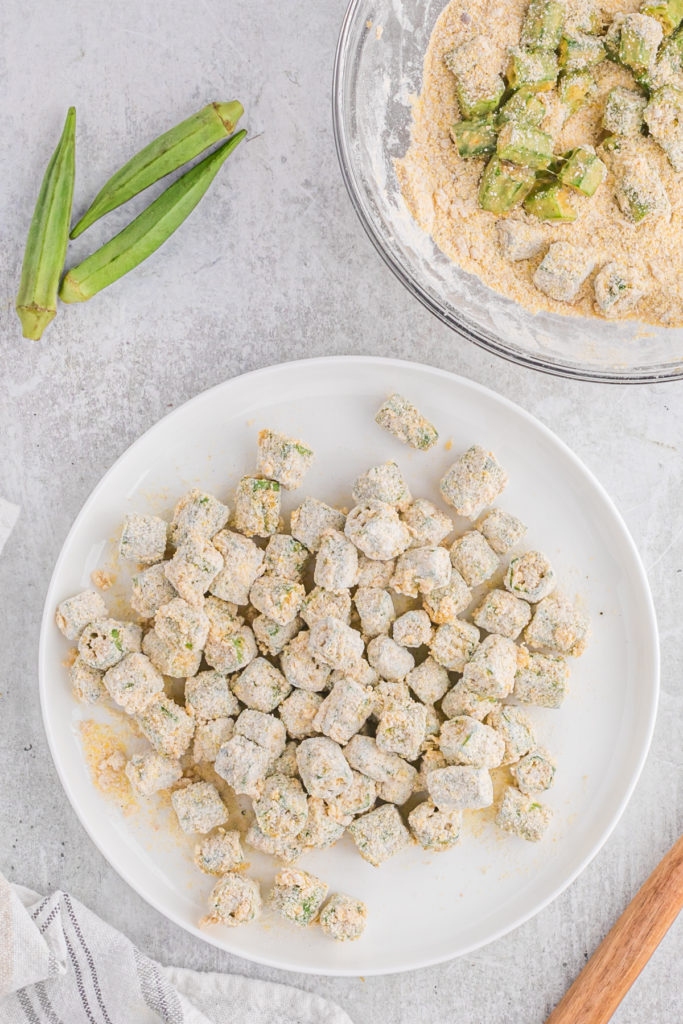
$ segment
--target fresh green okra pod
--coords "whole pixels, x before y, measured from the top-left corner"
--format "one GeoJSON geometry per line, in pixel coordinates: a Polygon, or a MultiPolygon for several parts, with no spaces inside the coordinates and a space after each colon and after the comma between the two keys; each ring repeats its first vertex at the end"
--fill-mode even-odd
{"type": "Polygon", "coordinates": [[[129,200],[154,183],[193,159],[210,146],[233,133],[236,125],[243,113],[243,106],[237,101],[211,103],[157,138],[134,156],[106,182],[84,215],[72,229],[70,237],[74,239],[101,217],[129,200]]]}
{"type": "Polygon", "coordinates": [[[56,303],[59,281],[65,261],[71,211],[75,170],[75,133],[76,111],[72,106],[68,112],[62,135],[45,172],[30,227],[23,260],[21,281],[16,303],[16,309],[22,325],[23,337],[39,341],[44,330],[56,315],[56,303]]]}
{"type": "Polygon", "coordinates": [[[80,264],[68,272],[63,279],[59,294],[63,302],[80,302],[88,299],[138,265],[160,247],[180,225],[197,205],[226,159],[247,134],[243,129],[180,177],[123,230],[80,264]]]}

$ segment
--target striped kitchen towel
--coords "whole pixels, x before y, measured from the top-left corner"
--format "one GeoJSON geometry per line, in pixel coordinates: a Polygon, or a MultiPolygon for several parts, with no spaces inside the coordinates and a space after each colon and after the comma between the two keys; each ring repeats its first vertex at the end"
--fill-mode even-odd
{"type": "Polygon", "coordinates": [[[352,1024],[347,1015],[338,1007],[324,999],[287,986],[231,975],[199,972],[163,966],[141,953],[125,936],[99,918],[70,895],[59,890],[44,898],[29,889],[10,884],[0,873],[0,1024],[203,1024],[352,1024]]]}

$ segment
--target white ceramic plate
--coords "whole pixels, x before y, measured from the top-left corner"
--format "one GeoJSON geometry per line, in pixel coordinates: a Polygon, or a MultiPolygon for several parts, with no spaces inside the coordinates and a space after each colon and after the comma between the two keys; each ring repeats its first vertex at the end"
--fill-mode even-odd
{"type": "MultiPolygon", "coordinates": [[[[312,360],[276,366],[225,382],[175,410],[131,446],[98,484],[78,516],[60,554],[47,595],[40,648],[40,690],[46,733],[62,783],[83,825],[108,861],[144,899],[186,930],[240,956],[285,969],[318,973],[360,975],[408,970],[466,953],[512,930],[555,898],[591,860],[614,828],[639,776],[650,743],[658,695],[658,642],[653,607],[642,565],[622,520],[600,485],[565,445],[526,412],[482,387],[443,371],[399,361],[352,357],[312,360]],[[228,499],[239,476],[253,470],[257,431],[265,425],[305,438],[316,448],[317,460],[300,495],[287,496],[287,512],[306,492],[333,503],[348,504],[351,480],[368,466],[394,457],[401,463],[414,494],[435,498],[436,482],[456,455],[474,441],[494,450],[511,480],[499,503],[529,524],[528,543],[548,553],[565,590],[587,602],[594,631],[586,654],[573,665],[571,696],[560,711],[532,709],[540,739],[558,758],[557,782],[547,797],[555,816],[549,837],[538,846],[498,832],[489,820],[473,816],[461,846],[436,856],[411,847],[377,870],[359,858],[347,836],[332,850],[304,855],[300,865],[322,876],[332,888],[361,897],[369,906],[369,924],[361,941],[340,945],[326,939],[317,927],[296,929],[266,913],[259,922],[237,929],[196,927],[212,882],[191,865],[192,842],[166,829],[168,806],[124,816],[92,786],[76,728],[89,711],[74,705],[63,665],[67,645],[52,622],[57,602],[89,584],[89,573],[110,557],[118,526],[126,510],[170,512],[179,494],[197,483],[228,499]],[[439,427],[442,441],[431,453],[413,453],[373,423],[375,409],[392,390],[407,394],[439,427]]],[[[257,872],[268,881],[275,869],[252,857],[257,872]]]]}

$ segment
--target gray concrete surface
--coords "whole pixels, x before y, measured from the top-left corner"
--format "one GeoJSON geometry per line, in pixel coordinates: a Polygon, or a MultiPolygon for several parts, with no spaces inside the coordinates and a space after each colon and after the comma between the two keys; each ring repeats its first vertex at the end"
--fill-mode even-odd
{"type": "MultiPolygon", "coordinates": [[[[3,144],[0,148],[1,289],[0,494],[22,506],[22,516],[0,561],[0,866],[11,878],[41,890],[66,887],[162,961],[200,969],[233,971],[297,984],[338,1001],[358,1024],[458,1021],[463,1024],[540,1024],[639,886],[681,831],[683,524],[683,383],[626,389],[566,382],[512,367],[459,340],[413,301],[374,254],[346,198],[333,148],[329,97],[333,52],[345,2],[197,0],[120,0],[115,5],[92,0],[6,0],[0,18],[3,144]],[[60,787],[49,756],[40,719],[36,672],[39,617],[51,569],[72,519],[103,472],[139,433],[196,392],[243,371],[288,359],[339,353],[381,354],[430,362],[488,385],[531,410],[573,447],[603,482],[625,517],[647,565],[661,625],[663,693],[653,748],[637,790],[619,826],[597,858],[563,896],[528,924],[471,957],[401,976],[352,980],[289,976],[228,956],[184,933],[142,902],[110,868],[80,827],[60,787]],[[12,308],[25,233],[39,181],[69,102],[79,107],[77,209],[139,144],[212,98],[243,98],[251,140],[232,158],[211,196],[160,254],[128,279],[81,307],[64,308],[43,343],[22,342],[12,308]]],[[[616,1024],[674,1024],[681,1019],[683,921],[667,937],[614,1018],[616,1024]]],[[[74,250],[77,256],[125,220],[126,212],[90,230],[74,250]]]]}

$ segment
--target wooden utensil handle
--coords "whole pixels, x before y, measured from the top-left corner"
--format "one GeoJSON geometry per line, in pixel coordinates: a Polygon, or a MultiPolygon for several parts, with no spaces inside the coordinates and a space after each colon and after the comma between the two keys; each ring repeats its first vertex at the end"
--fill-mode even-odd
{"type": "Polygon", "coordinates": [[[618,920],[559,1004],[547,1019],[546,1024],[606,1024],[683,907],[683,835],[655,869],[618,920]]]}

